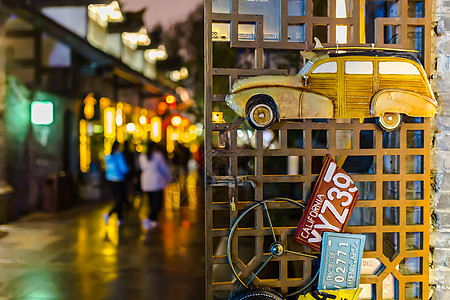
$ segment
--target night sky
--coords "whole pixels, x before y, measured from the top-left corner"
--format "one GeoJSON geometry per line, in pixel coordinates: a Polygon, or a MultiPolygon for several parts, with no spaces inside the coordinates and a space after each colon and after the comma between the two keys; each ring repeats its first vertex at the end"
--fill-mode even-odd
{"type": "Polygon", "coordinates": [[[157,24],[160,23],[165,27],[167,27],[178,21],[184,20],[191,11],[198,5],[204,1],[202,0],[120,0],[123,11],[133,11],[141,9],[145,7],[147,8],[144,18],[147,28],[150,29],[157,24]]]}

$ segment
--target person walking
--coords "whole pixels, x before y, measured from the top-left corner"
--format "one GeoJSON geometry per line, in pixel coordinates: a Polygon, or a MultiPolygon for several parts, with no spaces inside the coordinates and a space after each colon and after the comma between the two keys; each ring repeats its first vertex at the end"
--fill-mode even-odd
{"type": "Polygon", "coordinates": [[[106,172],[105,176],[115,200],[115,204],[111,211],[107,214],[103,215],[105,223],[107,226],[110,217],[113,213],[117,213],[118,222],[118,226],[121,226],[123,224],[122,219],[122,206],[126,203],[127,199],[126,176],[129,170],[124,156],[122,152],[120,152],[120,143],[117,141],[115,141],[112,146],[111,155],[105,155],[105,164],[106,172]]]}
{"type": "Polygon", "coordinates": [[[130,141],[131,140],[126,140],[123,145],[123,154],[129,170],[125,177],[126,187],[127,201],[125,202],[127,210],[132,209],[134,203],[136,191],[135,183],[138,181],[136,177],[137,175],[137,168],[138,170],[134,146],[130,141]],[[130,199],[130,195],[131,197],[131,202],[130,199]]]}
{"type": "Polygon", "coordinates": [[[153,142],[149,142],[147,146],[147,151],[146,155],[142,154],[139,157],[139,163],[141,171],[141,190],[148,195],[150,206],[150,212],[149,217],[143,220],[142,223],[144,229],[149,230],[158,226],[157,217],[162,207],[163,197],[163,189],[167,186],[171,179],[171,175],[167,164],[162,153],[157,150],[157,144],[153,142]]]}

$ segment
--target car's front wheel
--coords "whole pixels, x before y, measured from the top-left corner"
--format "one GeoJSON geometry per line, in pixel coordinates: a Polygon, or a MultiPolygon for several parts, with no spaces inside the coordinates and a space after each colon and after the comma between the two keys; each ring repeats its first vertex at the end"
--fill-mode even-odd
{"type": "Polygon", "coordinates": [[[402,124],[402,114],[398,113],[384,113],[382,116],[377,119],[377,123],[379,127],[383,130],[387,132],[391,132],[396,130],[400,128],[402,124]]]}
{"type": "Polygon", "coordinates": [[[275,105],[271,97],[267,96],[260,95],[255,99],[249,101],[253,101],[248,105],[247,110],[247,119],[250,125],[254,128],[258,130],[262,130],[271,127],[275,121],[277,117],[277,113],[275,105]]]}

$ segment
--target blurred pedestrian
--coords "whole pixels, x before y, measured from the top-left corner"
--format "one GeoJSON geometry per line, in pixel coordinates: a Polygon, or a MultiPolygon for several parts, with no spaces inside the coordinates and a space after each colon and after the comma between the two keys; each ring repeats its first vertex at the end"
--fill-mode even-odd
{"type": "Polygon", "coordinates": [[[149,142],[147,146],[147,153],[139,155],[139,164],[141,171],[141,190],[147,194],[149,200],[150,208],[149,217],[142,221],[143,227],[147,230],[155,228],[158,224],[157,221],[157,217],[162,207],[163,199],[163,191],[170,181],[172,176],[171,175],[167,164],[162,153],[157,148],[157,144],[153,142],[149,142]]]}
{"type": "Polygon", "coordinates": [[[137,178],[138,170],[134,146],[128,139],[124,143],[124,148],[123,153],[129,170],[125,177],[126,187],[127,201],[125,202],[127,209],[131,209],[133,207],[132,203],[134,203],[135,193],[136,192],[135,185],[137,181],[136,176],[137,178]],[[132,197],[130,202],[129,195],[132,197]]]}
{"type": "Polygon", "coordinates": [[[106,181],[108,181],[110,189],[114,197],[115,201],[114,207],[112,209],[109,213],[103,215],[106,226],[107,225],[110,217],[114,212],[117,213],[118,222],[118,226],[122,226],[122,205],[127,202],[126,175],[129,169],[126,162],[124,154],[120,150],[120,143],[116,141],[112,144],[111,155],[105,155],[106,181]]]}

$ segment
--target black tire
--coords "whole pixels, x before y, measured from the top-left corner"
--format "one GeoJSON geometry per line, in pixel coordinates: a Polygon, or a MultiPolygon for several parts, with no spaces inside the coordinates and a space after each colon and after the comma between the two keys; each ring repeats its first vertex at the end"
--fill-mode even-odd
{"type": "Polygon", "coordinates": [[[248,289],[236,292],[229,300],[239,300],[243,299],[248,300],[282,300],[286,299],[283,296],[276,292],[267,288],[257,288],[255,289],[251,288],[253,289],[248,289]]]}
{"type": "Polygon", "coordinates": [[[397,130],[402,126],[403,120],[403,114],[399,113],[386,113],[376,119],[378,127],[381,129],[386,132],[392,132],[397,130]]]}
{"type": "Polygon", "coordinates": [[[271,127],[277,118],[278,115],[276,106],[273,98],[267,95],[262,94],[254,96],[250,99],[246,110],[248,123],[255,129],[260,130],[266,129],[271,127]]]}

